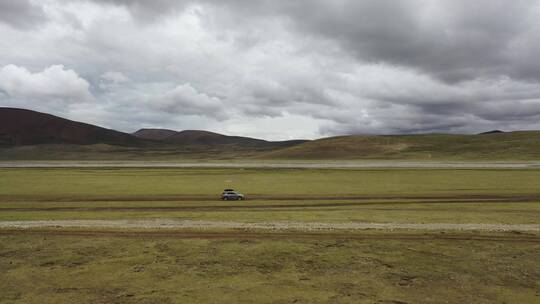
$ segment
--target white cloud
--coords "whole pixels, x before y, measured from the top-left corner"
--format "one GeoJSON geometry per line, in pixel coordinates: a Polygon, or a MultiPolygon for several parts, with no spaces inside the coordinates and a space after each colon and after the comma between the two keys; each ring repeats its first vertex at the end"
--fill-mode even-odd
{"type": "Polygon", "coordinates": [[[177,113],[183,115],[195,115],[213,118],[224,119],[226,116],[224,105],[219,98],[210,96],[204,93],[199,92],[189,84],[185,84],[177,86],[173,89],[168,91],[161,95],[156,97],[149,101],[151,103],[152,107],[160,109],[169,113],[177,113]]]}
{"type": "Polygon", "coordinates": [[[0,90],[3,90],[10,98],[17,99],[38,99],[60,101],[67,103],[78,103],[91,101],[93,98],[89,91],[90,84],[78,75],[75,71],[66,68],[62,65],[53,65],[40,72],[33,73],[25,68],[14,65],[6,65],[0,69],[0,90]]]}

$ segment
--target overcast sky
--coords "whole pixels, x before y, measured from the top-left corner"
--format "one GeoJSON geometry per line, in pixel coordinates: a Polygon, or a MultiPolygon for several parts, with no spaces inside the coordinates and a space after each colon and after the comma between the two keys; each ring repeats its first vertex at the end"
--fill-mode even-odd
{"type": "Polygon", "coordinates": [[[204,129],[222,133],[271,139],[312,138],[342,134],[390,134],[438,132],[471,133],[492,130],[540,129],[540,1],[530,0],[254,0],[87,0],[0,0],[0,105],[33,109],[128,132],[144,127],[183,129],[204,129]]]}

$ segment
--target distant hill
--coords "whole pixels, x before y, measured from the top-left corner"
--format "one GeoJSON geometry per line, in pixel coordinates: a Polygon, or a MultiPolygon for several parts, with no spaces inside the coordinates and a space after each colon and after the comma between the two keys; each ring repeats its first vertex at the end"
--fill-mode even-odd
{"type": "Polygon", "coordinates": [[[307,141],[304,140],[278,141],[269,141],[247,137],[233,136],[229,136],[212,132],[200,130],[194,130],[174,131],[166,129],[140,129],[132,135],[142,138],[156,140],[171,144],[186,145],[202,145],[206,146],[223,145],[233,145],[247,147],[290,147],[307,141]]]}
{"type": "Polygon", "coordinates": [[[481,135],[486,135],[493,134],[504,133],[504,131],[498,130],[493,130],[491,131],[490,131],[479,133],[481,135]]]}
{"type": "Polygon", "coordinates": [[[188,144],[211,145],[215,144],[219,145],[230,144],[244,145],[257,146],[264,145],[269,142],[263,140],[245,137],[233,136],[229,136],[207,131],[197,130],[185,130],[179,132],[172,136],[166,139],[169,142],[180,144],[188,144]]]}
{"type": "Polygon", "coordinates": [[[488,137],[484,134],[474,135],[460,135],[438,134],[415,135],[377,136],[343,136],[320,139],[305,143],[292,147],[269,152],[259,157],[269,159],[302,159],[321,160],[372,159],[451,160],[475,160],[479,161],[502,160],[540,160],[540,131],[520,131],[518,132],[492,132],[488,137]]]}
{"type": "Polygon", "coordinates": [[[40,148],[33,149],[38,155],[42,150],[49,154],[53,151],[81,151],[77,148],[57,145],[91,145],[105,144],[110,146],[104,150],[104,146],[89,147],[92,153],[97,151],[102,154],[115,152],[114,146],[129,146],[138,147],[138,155],[151,154],[153,150],[162,152],[156,152],[160,157],[174,153],[200,155],[206,155],[211,152],[215,154],[234,153],[241,151],[244,155],[286,147],[290,147],[305,142],[304,140],[281,141],[275,142],[252,138],[235,136],[230,136],[206,131],[194,130],[177,131],[164,129],[141,129],[133,134],[129,134],[84,123],[70,120],[44,113],[24,109],[0,107],[0,146],[5,147],[30,146],[40,145],[40,148]],[[56,145],[47,147],[44,145],[56,145]]]}
{"type": "Polygon", "coordinates": [[[497,130],[475,135],[428,134],[422,135],[369,136],[354,135],[333,137],[310,141],[298,140],[273,142],[249,137],[229,136],[212,132],[197,130],[178,131],[162,129],[142,129],[132,134],[125,133],[30,110],[0,107],[0,160],[98,159],[103,160],[172,160],[195,159],[201,160],[254,159],[313,160],[407,160],[484,161],[540,160],[540,131],[501,132],[497,130]]]}
{"type": "Polygon", "coordinates": [[[148,129],[144,128],[132,133],[133,136],[144,139],[153,140],[164,140],[169,137],[179,132],[177,132],[177,131],[165,129],[148,129]]]}
{"type": "Polygon", "coordinates": [[[117,145],[135,145],[141,143],[141,140],[129,134],[107,129],[84,123],[69,120],[52,115],[29,110],[13,108],[0,107],[0,145],[5,146],[33,145],[40,144],[74,144],[85,145],[101,143],[117,145]]]}

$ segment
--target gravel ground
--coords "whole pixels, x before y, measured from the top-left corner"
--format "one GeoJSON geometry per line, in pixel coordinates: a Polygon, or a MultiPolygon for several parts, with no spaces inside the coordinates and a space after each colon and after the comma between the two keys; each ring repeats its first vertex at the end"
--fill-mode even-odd
{"type": "Polygon", "coordinates": [[[336,223],[304,222],[259,222],[255,223],[241,222],[209,221],[176,220],[168,219],[156,219],[154,220],[58,220],[36,221],[4,221],[0,222],[0,228],[13,228],[24,229],[54,227],[55,228],[108,228],[131,229],[222,229],[267,230],[294,230],[303,231],[326,230],[364,230],[368,229],[385,230],[424,230],[428,231],[441,230],[468,231],[505,231],[540,232],[540,225],[532,224],[516,224],[512,225],[500,224],[477,224],[473,223],[467,224],[445,223],[366,223],[358,222],[336,223]]]}

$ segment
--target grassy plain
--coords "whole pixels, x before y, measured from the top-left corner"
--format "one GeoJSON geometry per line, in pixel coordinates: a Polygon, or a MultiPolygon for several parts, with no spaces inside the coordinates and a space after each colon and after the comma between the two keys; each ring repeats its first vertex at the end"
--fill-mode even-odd
{"type": "MultiPolygon", "coordinates": [[[[162,236],[63,235],[52,233],[13,233],[0,231],[0,303],[395,303],[538,303],[540,296],[540,245],[538,236],[520,233],[464,233],[490,237],[504,234],[505,240],[400,239],[398,234],[387,232],[389,239],[356,239],[350,236],[375,232],[343,232],[339,239],[296,238],[292,232],[286,238],[244,237],[241,230],[235,238],[207,238],[183,239],[174,235],[162,236]],[[524,235],[535,237],[533,242],[520,238],[524,235]]],[[[473,223],[538,224],[540,212],[540,170],[530,169],[166,169],[147,168],[71,169],[0,169],[0,220],[101,219],[147,219],[164,218],[253,222],[263,221],[441,223],[473,223]],[[232,187],[244,192],[252,199],[242,202],[221,202],[216,199],[221,189],[232,187]]],[[[409,235],[425,235],[423,231],[408,231],[409,235]]]]}
{"type": "Polygon", "coordinates": [[[516,223],[536,223],[540,210],[540,191],[538,185],[540,170],[525,169],[345,169],[132,169],[0,169],[0,220],[90,219],[151,218],[169,218],[199,220],[286,221],[313,221],[332,222],[355,221],[383,222],[516,223]],[[242,202],[222,202],[216,199],[221,190],[231,187],[245,192],[249,200],[242,202]]]}
{"type": "Polygon", "coordinates": [[[14,199],[48,198],[52,199],[113,197],[138,197],[195,196],[217,197],[223,188],[234,188],[244,192],[249,196],[265,195],[270,196],[371,196],[390,197],[419,196],[423,197],[438,196],[481,195],[523,195],[540,194],[540,170],[528,169],[196,169],[109,168],[61,169],[20,169],[0,169],[0,196],[1,200],[14,199]]]}

